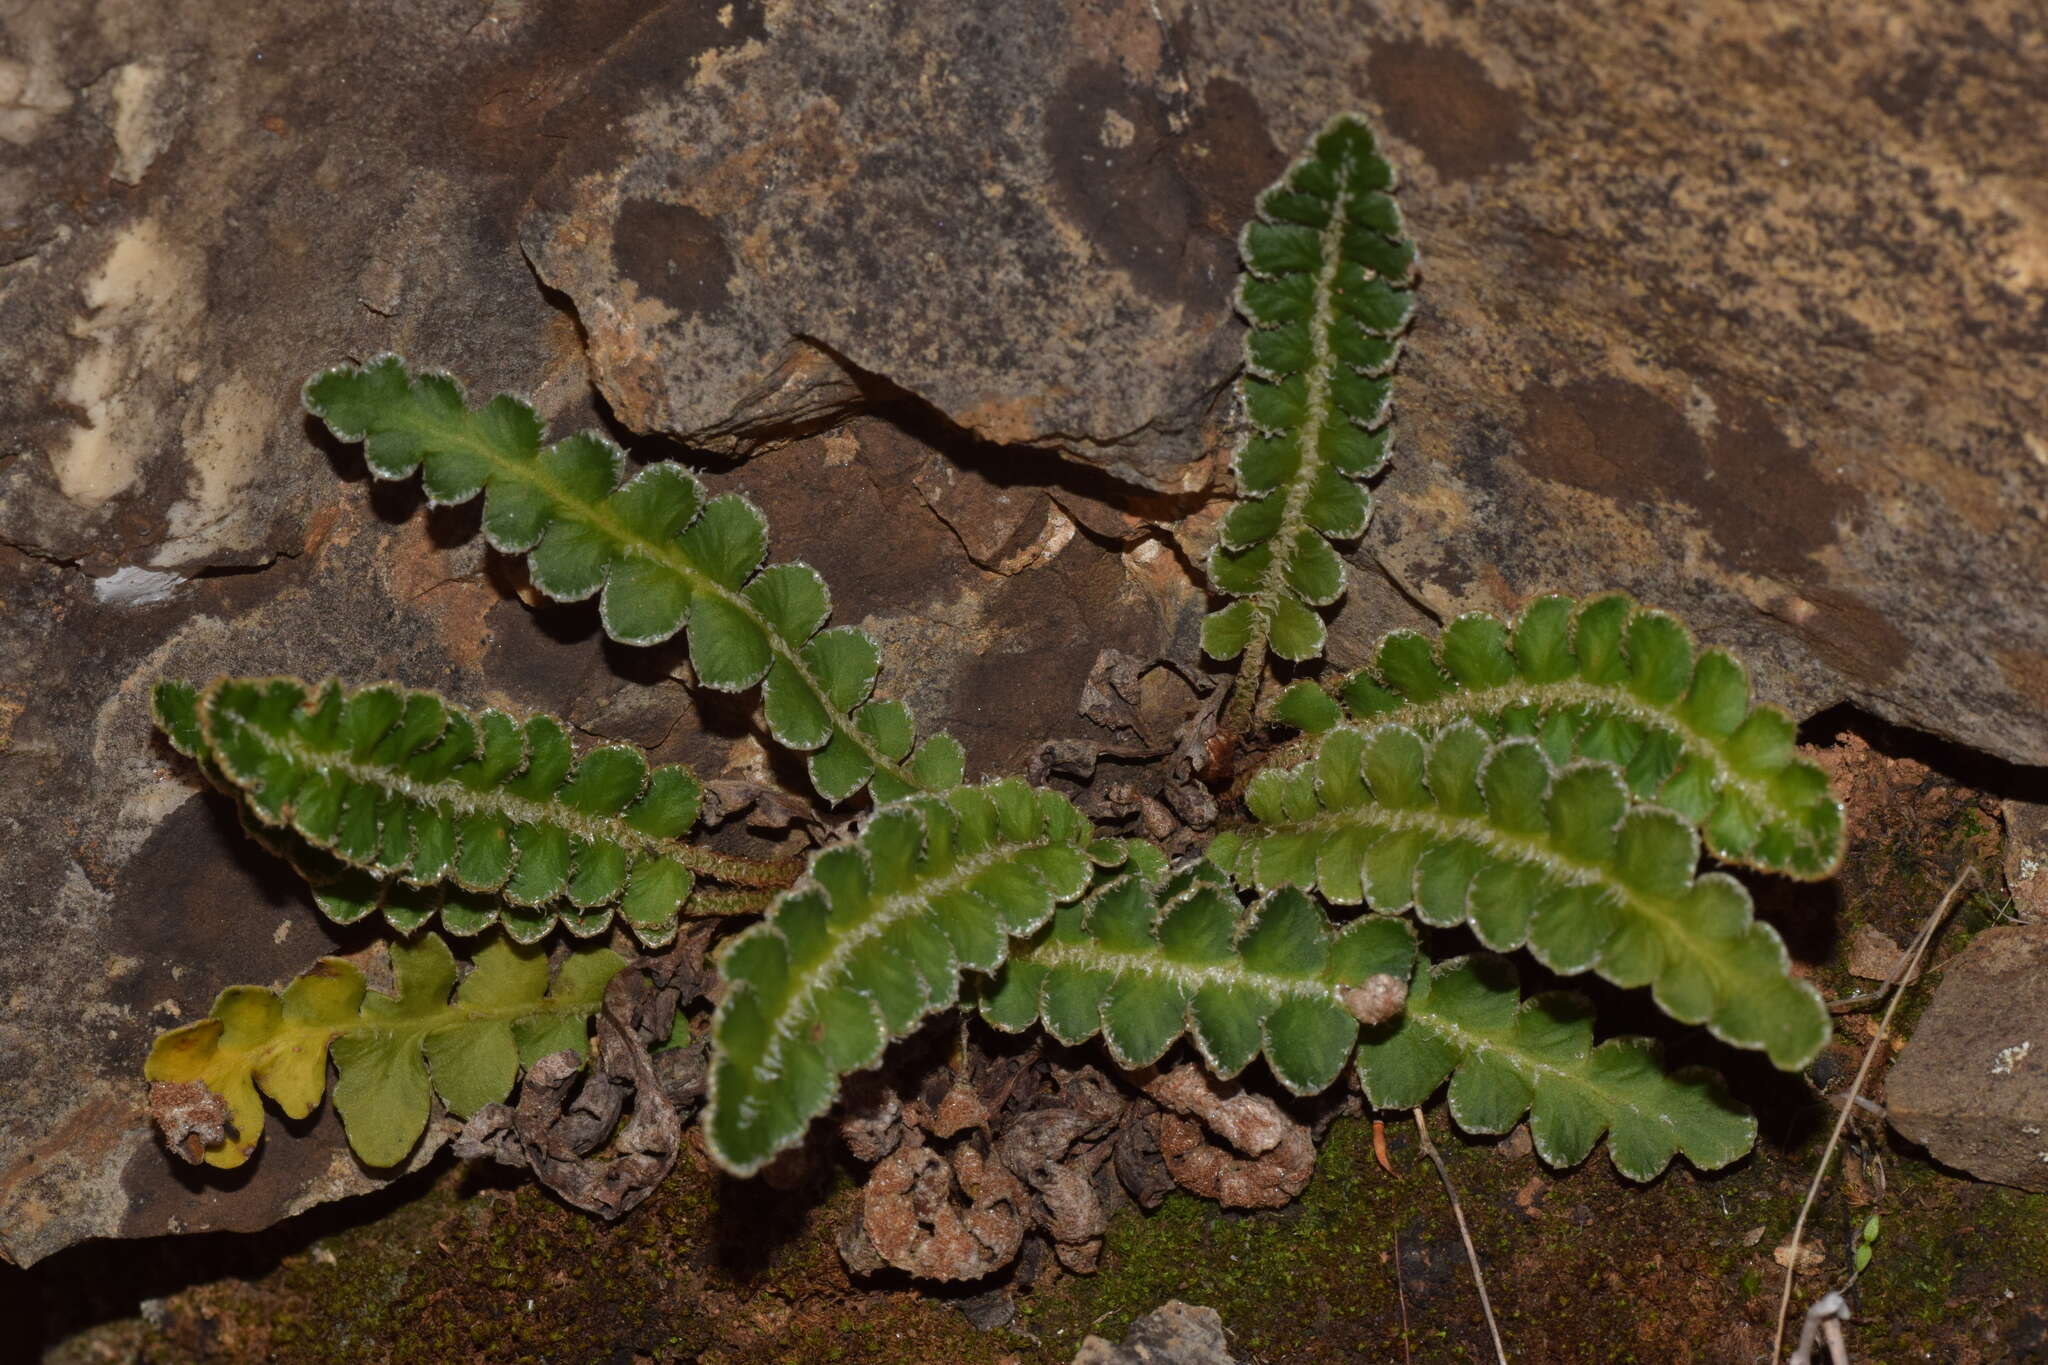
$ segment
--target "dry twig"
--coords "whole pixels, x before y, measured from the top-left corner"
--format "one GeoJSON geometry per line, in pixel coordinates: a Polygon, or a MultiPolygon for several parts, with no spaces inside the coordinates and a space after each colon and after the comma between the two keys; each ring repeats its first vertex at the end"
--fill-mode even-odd
{"type": "Polygon", "coordinates": [[[1421,1109],[1416,1107],[1412,1112],[1419,1133],[1422,1149],[1435,1166],[1446,1191],[1473,1273],[1486,1323],[1491,1335],[1499,1365],[1509,1365],[1491,1306],[1482,1270],[1456,1191],[1445,1164],[1430,1138],[1421,1109]]]}
{"type": "Polygon", "coordinates": [[[1412,1356],[1410,1348],[1408,1314],[1405,1293],[1405,1277],[1402,1262],[1401,1236],[1397,1229],[1394,1240],[1393,1266],[1396,1282],[1398,1303],[1400,1315],[1404,1365],[1412,1365],[1412,1356]]]}
{"type": "MultiPolygon", "coordinates": [[[[1830,1164],[1878,1050],[1888,1040],[1891,1023],[1905,992],[1902,984],[1895,990],[1876,1031],[1866,1048],[1846,1102],[1841,1105],[1837,1119],[1803,1203],[1788,1246],[1785,1277],[1777,1318],[1771,1359],[1774,1365],[1782,1358],[1785,1333],[1804,1229],[1830,1164]]],[[[1892,989],[1892,983],[1912,981],[1919,963],[1965,884],[1980,877],[1974,865],[1966,865],[1956,876],[1944,896],[1924,922],[1911,949],[1885,989],[1892,989]]]]}

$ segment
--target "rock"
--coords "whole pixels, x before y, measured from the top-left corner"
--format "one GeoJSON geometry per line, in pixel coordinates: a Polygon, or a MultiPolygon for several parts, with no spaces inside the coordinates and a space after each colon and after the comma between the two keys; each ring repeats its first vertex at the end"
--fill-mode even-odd
{"type": "MultiPolygon", "coordinates": [[[[1966,11],[1925,1],[1849,13],[1796,4],[1771,25],[1690,21],[1691,7],[1601,5],[1505,18],[1446,4],[1356,13],[1309,2],[1185,11],[1034,0],[994,21],[956,8],[735,10],[729,44],[683,65],[647,56],[648,47],[701,48],[699,7],[672,7],[614,52],[590,88],[609,102],[540,193],[523,233],[539,272],[579,308],[596,378],[625,423],[741,451],[827,421],[871,390],[907,390],[1032,474],[1030,446],[1156,489],[1209,487],[1229,414],[1210,407],[1238,363],[1230,239],[1254,195],[1330,111],[1359,106],[1387,136],[1425,263],[1421,319],[1397,394],[1404,429],[1379,520],[1357,552],[1436,613],[1513,608],[1540,591],[1628,588],[1750,656],[1763,693],[1806,714],[1844,700],[2021,763],[2048,762],[2048,620],[2035,589],[2048,575],[2048,406],[2035,382],[2048,284],[2037,257],[2047,222],[2032,103],[2005,95],[2029,60],[1966,11]]],[[[1339,628],[1332,655],[1353,663],[1362,644],[1339,628]]]]}
{"type": "Polygon", "coordinates": [[[1281,162],[1256,125],[1223,126],[1252,109],[1243,91],[1198,100],[1182,64],[1191,37],[1133,5],[1111,10],[1041,1],[1001,11],[933,4],[891,10],[860,6],[733,7],[718,56],[686,67],[656,55],[692,43],[708,24],[698,3],[670,4],[597,72],[608,102],[535,200],[524,237],[541,278],[576,301],[597,379],[623,422],[698,444],[743,451],[820,425],[865,401],[871,377],[916,396],[982,440],[1070,453],[1144,486],[1189,490],[1209,481],[1197,429],[1241,348],[1226,300],[1237,268],[1232,233],[1253,188],[1281,162]]]}
{"type": "Polygon", "coordinates": [[[1085,1338],[1071,1365],[1234,1365],[1236,1359],[1230,1354],[1219,1314],[1212,1309],[1171,1300],[1133,1323],[1119,1344],[1113,1345],[1095,1334],[1085,1338]]]}
{"type": "Polygon", "coordinates": [[[1885,1101],[1892,1126],[1939,1160],[1985,1180],[2036,1191],[2048,1191],[2048,923],[1988,928],[1945,967],[1933,1000],[1887,1079],[1885,1101]]]}
{"type": "Polygon", "coordinates": [[[523,608],[463,512],[421,513],[416,492],[363,488],[359,456],[313,438],[294,399],[310,370],[387,350],[531,397],[560,430],[601,417],[745,454],[870,413],[719,479],[769,506],[778,549],[825,568],[840,612],[884,640],[884,689],[964,738],[976,772],[1020,772],[1043,740],[1115,741],[1074,712],[1100,650],[1191,662],[1201,605],[1180,555],[1136,526],[1185,524],[1178,548],[1199,558],[1232,414],[1234,234],[1257,192],[1331,111],[1357,106],[1386,131],[1429,273],[1400,396],[1404,434],[1331,645],[1340,664],[1415,608],[1509,607],[1540,588],[1629,587],[1751,656],[1762,692],[1804,711],[1845,699],[2021,763],[2048,760],[2040,350],[2042,205],[2027,50],[1984,14],[1919,0],[1842,15],[1809,2],[1753,24],[1745,11],[1595,6],[1537,18],[1426,1],[1405,11],[1029,0],[990,20],[963,6],[904,6],[892,31],[864,7],[368,0],[341,26],[314,0],[227,12],[196,0],[17,0],[0,13],[0,326],[0,586],[11,632],[0,662],[0,987],[0,1255],[25,1263],[85,1237],[264,1225],[309,1202],[381,1182],[342,1155],[331,1118],[272,1138],[241,1183],[176,1174],[150,1137],[136,1068],[151,1036],[235,981],[279,981],[365,935],[331,932],[147,733],[143,696],[158,675],[274,670],[435,685],[464,703],[545,708],[759,786],[776,773],[716,710],[707,735],[679,705],[674,656],[600,645],[588,608],[523,608]]]}
{"type": "MultiPolygon", "coordinates": [[[[1881,931],[1867,925],[1858,928],[1849,938],[1846,966],[1852,976],[1869,981],[1890,982],[1900,969],[1905,950],[1881,931]]],[[[1922,969],[1916,969],[1904,984],[1910,984],[1922,975],[1922,969]]]]}
{"type": "Polygon", "coordinates": [[[2039,255],[2048,219],[2039,139],[2038,54],[2003,35],[2004,19],[1926,0],[1840,8],[1807,0],[1774,8],[1767,24],[1745,6],[1609,3],[1563,13],[1442,8],[1362,15],[1345,44],[1365,107],[1391,135],[1425,269],[1420,318],[1396,395],[1405,434],[1365,548],[1436,613],[1511,606],[1537,591],[1621,588],[1679,612],[1705,638],[1743,651],[1763,693],[1805,715],[1841,700],[2020,763],[2048,763],[2048,534],[2048,395],[2038,384],[2048,283],[2039,255]]]}
{"type": "Polygon", "coordinates": [[[2003,804],[2005,833],[2004,872],[2012,899],[2014,916],[2023,922],[2048,921],[2048,805],[2008,798],[2003,804]]]}
{"type": "Polygon", "coordinates": [[[386,1183],[350,1158],[330,1108],[306,1125],[272,1124],[261,1156],[236,1175],[171,1168],[150,1129],[139,1071],[152,1034],[199,1014],[226,984],[284,982],[322,953],[363,947],[371,934],[326,926],[288,870],[252,850],[227,811],[149,733],[145,693],[157,676],[271,670],[436,684],[476,701],[525,692],[528,671],[489,655],[493,641],[553,643],[475,573],[482,554],[458,518],[434,520],[452,547],[433,538],[408,494],[366,495],[359,456],[310,440],[296,392],[314,368],[396,347],[478,386],[524,389],[552,416],[593,415],[573,326],[536,291],[515,239],[517,212],[536,176],[532,100],[490,101],[494,92],[573,88],[575,54],[554,44],[565,30],[602,43],[633,18],[619,5],[506,25],[448,5],[371,4],[340,26],[317,4],[288,2],[233,16],[203,5],[29,0],[0,8],[0,92],[0,134],[11,146],[0,180],[0,433],[0,590],[9,630],[0,661],[0,930],[11,946],[1,966],[0,1257],[23,1265],[87,1237],[265,1227],[302,1208],[386,1183]]]}

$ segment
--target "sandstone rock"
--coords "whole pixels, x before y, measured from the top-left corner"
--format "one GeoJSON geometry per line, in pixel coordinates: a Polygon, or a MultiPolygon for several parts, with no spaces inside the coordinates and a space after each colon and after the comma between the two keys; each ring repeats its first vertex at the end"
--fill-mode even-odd
{"type": "Polygon", "coordinates": [[[0,8],[0,239],[0,580],[7,634],[0,658],[0,927],[11,947],[0,968],[0,1256],[24,1264],[86,1237],[265,1226],[309,1204],[384,1183],[349,1158],[330,1111],[310,1125],[273,1124],[262,1156],[235,1177],[170,1168],[144,1120],[139,1069],[152,1033],[202,1011],[225,984],[285,981],[322,953],[368,942],[324,927],[287,871],[250,851],[230,817],[149,734],[145,692],[157,675],[279,670],[432,683],[469,695],[517,695],[546,650],[490,656],[504,629],[536,631],[526,613],[476,576],[481,553],[457,517],[410,524],[417,495],[365,495],[359,458],[311,440],[295,394],[314,368],[396,347],[476,384],[527,390],[551,416],[590,408],[574,327],[536,291],[515,239],[515,217],[539,171],[532,121],[579,74],[565,34],[602,44],[632,20],[622,6],[570,6],[547,22],[484,20],[470,5],[369,4],[340,24],[323,5],[285,4],[229,13],[204,5],[30,1],[0,8]]]}
{"type": "Polygon", "coordinates": [[[2023,922],[2048,921],[2048,805],[2008,798],[2003,804],[2005,834],[2004,872],[2012,899],[2014,916],[2023,922]]]}
{"type": "Polygon", "coordinates": [[[1772,8],[1602,5],[1552,12],[1389,13],[1364,25],[1363,90],[1408,170],[1407,208],[1429,271],[1400,405],[1410,438],[1382,491],[1384,515],[1366,545],[1433,610],[1505,605],[1541,589],[1625,588],[1681,612],[1704,636],[1744,650],[1765,693],[1804,713],[1840,700],[2025,764],[2048,761],[2048,533],[2048,402],[2038,384],[2048,293],[2039,250],[2048,229],[2048,155],[2033,137],[2044,94],[2024,4],[1965,10],[1933,3],[1839,7],[1804,3],[1772,8]]]}
{"type": "Polygon", "coordinates": [[[0,975],[0,1254],[24,1263],[84,1237],[251,1225],[380,1178],[339,1157],[330,1120],[284,1134],[236,1185],[176,1175],[146,1133],[136,1068],[149,1037],[236,980],[279,980],[357,937],[333,935],[148,735],[142,699],[156,675],[273,669],[439,685],[458,699],[561,710],[584,727],[761,779],[776,773],[719,712],[707,738],[669,655],[600,645],[588,610],[521,607],[462,513],[424,515],[404,490],[365,491],[357,458],[313,439],[294,401],[308,371],[386,350],[530,396],[563,425],[599,416],[744,453],[885,403],[877,418],[748,463],[734,478],[770,507],[779,549],[820,563],[841,610],[884,638],[887,687],[966,740],[978,771],[1019,771],[1040,740],[1100,736],[1073,708],[1100,649],[1191,660],[1201,604],[1178,557],[1142,529],[1187,519],[1180,549],[1198,558],[1231,414],[1233,234],[1257,191],[1331,110],[1357,106],[1385,129],[1428,269],[1396,463],[1331,642],[1340,663],[1384,626],[1551,589],[1631,588],[1751,655],[1763,691],[1804,711],[1844,699],[2022,763],[2048,760],[2047,474],[2038,373],[2044,295],[2037,47],[2018,6],[1592,7],[1535,17],[1423,1],[1356,14],[1301,0],[1260,7],[1032,0],[986,22],[959,6],[905,7],[893,32],[858,5],[368,2],[341,25],[312,0],[228,12],[193,0],[26,0],[0,15],[0,534],[7,649],[0,650],[0,975]]]}
{"type": "Polygon", "coordinates": [[[1094,1334],[1086,1338],[1071,1365],[1234,1365],[1218,1312],[1212,1309],[1171,1300],[1132,1323],[1121,1342],[1114,1345],[1094,1334]]]}
{"type": "Polygon", "coordinates": [[[1988,928],[1945,968],[1934,998],[1887,1078],[1885,1103],[1892,1126],[1941,1161],[1988,1181],[2048,1192],[2048,924],[1988,928]]]}
{"type": "MultiPolygon", "coordinates": [[[[524,229],[538,271],[578,306],[598,382],[626,424],[738,449],[822,422],[875,386],[905,388],[984,440],[1042,448],[1157,489],[1198,489],[1213,480],[1222,436],[1203,421],[1237,361],[1229,239],[1255,192],[1330,111],[1360,106],[1384,132],[1408,183],[1403,202],[1424,254],[1423,313],[1397,397],[1405,427],[1380,520],[1358,551],[1435,612],[1511,608],[1540,591],[1630,588],[1752,657],[1762,691],[1806,714],[1844,700],[2019,762],[2048,762],[2048,621],[2036,588],[2048,575],[2048,412],[2036,383],[2048,286],[2039,258],[2048,223],[2036,93],[2015,3],[1982,14],[1934,4],[1709,12],[1673,3],[1506,16],[1425,2],[1355,13],[1314,3],[1208,9],[1035,0],[996,22],[940,5],[905,12],[738,9],[740,42],[689,64],[650,60],[637,32],[596,81],[613,113],[557,167],[524,229]]],[[[670,10],[647,33],[693,30],[670,10]]]]}
{"type": "Polygon", "coordinates": [[[525,239],[541,277],[576,301],[598,380],[624,423],[738,450],[816,425],[863,401],[864,375],[910,391],[986,441],[1077,451],[1126,478],[1164,488],[1201,484],[1195,428],[1240,348],[1225,300],[1237,267],[1230,233],[1271,153],[1213,126],[1245,105],[1192,99],[1171,29],[1143,14],[1041,3],[1018,8],[737,5],[729,17],[730,49],[687,67],[650,58],[703,24],[701,5],[670,4],[599,70],[611,114],[563,159],[526,222],[525,239]]]}

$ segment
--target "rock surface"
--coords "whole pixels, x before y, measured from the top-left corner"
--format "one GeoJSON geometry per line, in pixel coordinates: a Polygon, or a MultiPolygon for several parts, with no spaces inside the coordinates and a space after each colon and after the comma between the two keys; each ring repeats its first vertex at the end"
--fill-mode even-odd
{"type": "Polygon", "coordinates": [[[1238,325],[1227,311],[1235,226],[1293,148],[1334,109],[1359,107],[1387,132],[1428,269],[1395,466],[1331,646],[1348,663],[1379,628],[1553,588],[1629,587],[1751,655],[1767,694],[1809,711],[1844,698],[2019,762],[2048,762],[2048,448],[2040,386],[2048,229],[2037,121],[2044,40],[2019,6],[1596,7],[1537,17],[1418,0],[1355,12],[1301,0],[1258,8],[1036,0],[986,27],[956,6],[905,7],[889,29],[865,7],[681,0],[372,0],[335,25],[328,5],[25,1],[0,11],[0,459],[0,885],[0,1000],[0,1254],[25,1263],[85,1237],[252,1225],[382,1178],[338,1157],[330,1118],[270,1149],[236,1185],[174,1173],[143,1128],[136,1069],[149,1037],[235,981],[286,979],[337,939],[148,735],[143,696],[156,675],[273,669],[440,686],[463,702],[545,707],[678,759],[775,776],[727,711],[700,733],[673,657],[603,646],[586,609],[527,610],[462,513],[420,514],[415,494],[363,490],[357,457],[314,440],[293,399],[310,370],[387,350],[532,397],[559,424],[601,416],[741,454],[818,432],[731,475],[770,510],[779,550],[820,564],[840,611],[884,637],[886,687],[964,738],[979,771],[1020,771],[1039,739],[1103,737],[1074,707],[1102,647],[1191,661],[1201,603],[1185,572],[1213,521],[1238,325]],[[849,410],[920,400],[824,433],[849,410]]]}
{"type": "Polygon", "coordinates": [[[2048,805],[2008,798],[2003,807],[2006,841],[2004,872],[2013,901],[2013,914],[2021,921],[2048,922],[2048,805]]]}
{"type": "Polygon", "coordinates": [[[1943,1162],[1983,1179],[2035,1191],[2048,1191],[2048,924],[1988,928],[1943,970],[1940,986],[1886,1082],[1886,1107],[1892,1126],[1943,1162]]]}
{"type": "Polygon", "coordinates": [[[1361,11],[1312,3],[1209,8],[1040,3],[994,30],[946,6],[901,15],[818,8],[738,12],[734,42],[681,78],[632,39],[603,68],[612,118],[559,164],[524,228],[538,272],[578,305],[598,382],[627,424],[739,448],[826,419],[873,377],[910,390],[985,440],[1052,449],[1154,489],[1196,490],[1217,477],[1218,436],[1201,419],[1237,363],[1228,238],[1249,200],[1329,111],[1358,105],[1388,134],[1426,265],[1422,315],[1399,398],[1407,426],[1381,520],[1362,550],[1431,610],[1511,609],[1539,591],[1626,587],[1752,653],[1766,693],[1807,713],[1843,700],[2023,763],[2048,763],[2048,444],[2048,406],[2034,377],[2048,343],[2048,156],[2036,137],[2045,37],[2018,6],[1782,6],[1767,17],[1671,4],[1508,16],[1422,1],[1361,11]]]}
{"type": "Polygon", "coordinates": [[[1131,1324],[1121,1342],[1114,1345],[1095,1334],[1085,1338],[1071,1365],[1234,1365],[1218,1313],[1212,1309],[1171,1300],[1131,1324]]]}

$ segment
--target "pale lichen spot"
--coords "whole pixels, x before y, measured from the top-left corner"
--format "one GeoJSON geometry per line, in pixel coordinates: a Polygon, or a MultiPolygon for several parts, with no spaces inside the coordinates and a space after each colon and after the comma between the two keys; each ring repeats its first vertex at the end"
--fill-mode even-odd
{"type": "Polygon", "coordinates": [[[160,415],[139,380],[173,370],[182,335],[196,321],[201,305],[196,267],[187,250],[169,239],[154,219],[144,219],[120,229],[100,269],[87,280],[82,296],[86,311],[71,323],[71,335],[90,343],[58,390],[58,397],[78,410],[85,422],[50,458],[53,475],[63,496],[90,511],[134,485],[160,425],[160,415]]]}

